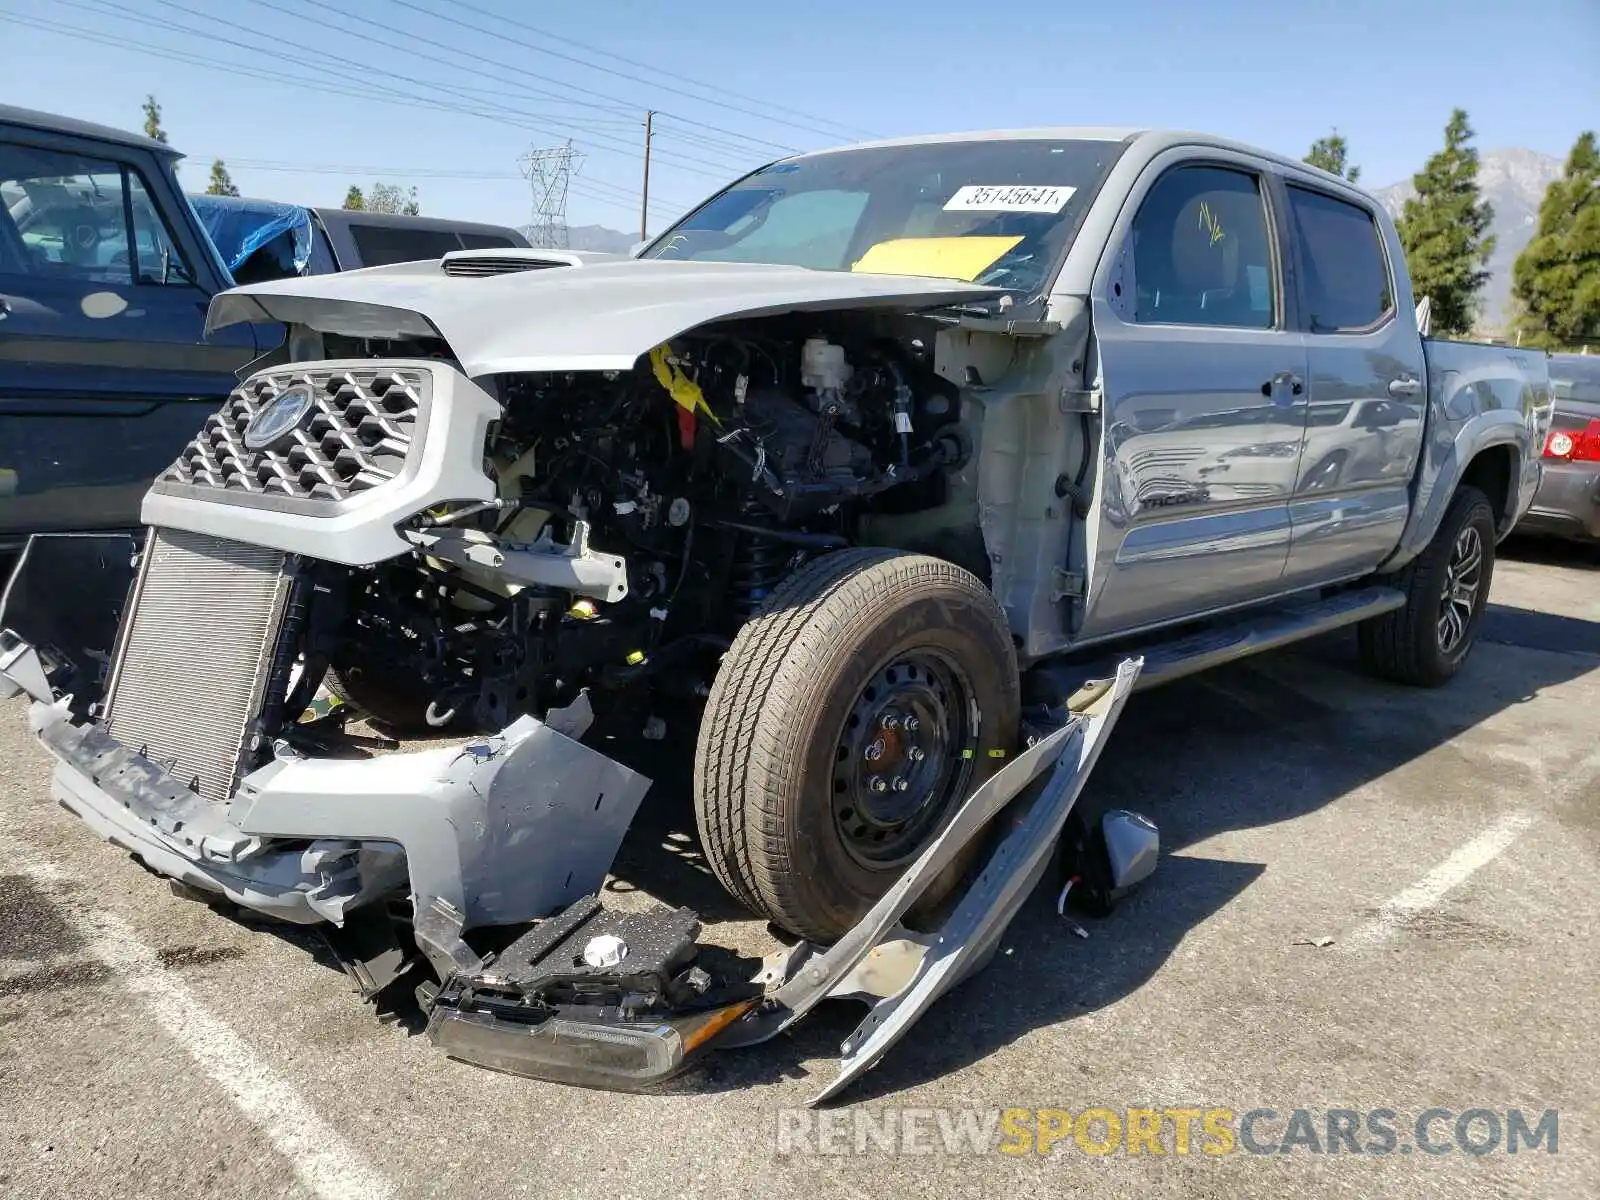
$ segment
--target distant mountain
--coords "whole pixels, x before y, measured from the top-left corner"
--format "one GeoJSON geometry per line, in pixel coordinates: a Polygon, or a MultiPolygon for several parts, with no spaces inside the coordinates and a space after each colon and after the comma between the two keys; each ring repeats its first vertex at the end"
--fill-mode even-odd
{"type": "MultiPolygon", "coordinates": [[[[601,225],[569,226],[568,233],[568,249],[626,253],[639,241],[636,235],[620,232],[601,225]]],[[[521,227],[519,231],[536,244],[538,228],[532,225],[521,227]]]]}
{"type": "MultiPolygon", "coordinates": [[[[1495,211],[1491,231],[1496,236],[1496,247],[1487,265],[1492,275],[1481,296],[1480,327],[1483,331],[1500,331],[1509,317],[1513,263],[1536,232],[1539,208],[1547,186],[1561,175],[1564,161],[1521,147],[1485,151],[1480,154],[1479,187],[1495,211]]],[[[1376,189],[1374,193],[1397,218],[1406,199],[1415,195],[1414,184],[1410,180],[1376,189]]]]}

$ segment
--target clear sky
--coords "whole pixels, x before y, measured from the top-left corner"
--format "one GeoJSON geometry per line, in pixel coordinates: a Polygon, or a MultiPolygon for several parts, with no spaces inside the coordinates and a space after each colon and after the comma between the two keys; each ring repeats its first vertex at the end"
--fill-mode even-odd
{"type": "Polygon", "coordinates": [[[569,199],[569,221],[637,229],[643,109],[658,109],[652,229],[736,174],[782,153],[881,135],[1050,124],[1129,124],[1204,129],[1298,156],[1336,125],[1373,187],[1407,178],[1439,144],[1451,107],[1466,107],[1483,149],[1517,145],[1563,157],[1581,129],[1600,127],[1600,0],[1123,0],[1021,4],[940,0],[581,0],[49,0],[0,0],[0,100],[137,130],[143,96],[156,93],[171,142],[187,154],[183,183],[201,190],[212,158],[224,157],[244,195],[335,205],[352,182],[415,184],[424,212],[520,225],[530,220],[530,190],[516,162],[525,150],[571,142],[584,155],[569,199]]]}

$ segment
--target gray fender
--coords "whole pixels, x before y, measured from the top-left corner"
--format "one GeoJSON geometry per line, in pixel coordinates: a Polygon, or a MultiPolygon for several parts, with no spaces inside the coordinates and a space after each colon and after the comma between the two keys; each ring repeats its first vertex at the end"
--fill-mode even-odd
{"type": "Polygon", "coordinates": [[[1434,448],[1431,444],[1426,451],[1411,512],[1395,552],[1380,568],[1384,571],[1398,570],[1419,555],[1433,539],[1472,461],[1485,450],[1502,445],[1511,446],[1516,464],[1510,479],[1510,496],[1489,498],[1493,502],[1504,501],[1506,512],[1515,512],[1524,456],[1525,430],[1517,414],[1494,412],[1476,418],[1444,447],[1443,453],[1434,461],[1434,448]]]}
{"type": "Polygon", "coordinates": [[[1514,460],[1506,496],[1489,498],[1504,507],[1500,533],[1503,537],[1531,504],[1542,470],[1536,449],[1550,420],[1551,403],[1547,369],[1542,353],[1501,347],[1430,341],[1426,343],[1429,367],[1426,437],[1414,487],[1411,512],[1396,549],[1379,570],[1396,571],[1421,553],[1434,537],[1473,460],[1488,449],[1509,445],[1514,460]]]}

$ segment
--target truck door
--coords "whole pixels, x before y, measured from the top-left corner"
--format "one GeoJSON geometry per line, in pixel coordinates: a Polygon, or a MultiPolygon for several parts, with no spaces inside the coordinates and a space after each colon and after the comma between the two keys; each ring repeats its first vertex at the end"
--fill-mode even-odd
{"type": "Polygon", "coordinates": [[[1409,312],[1399,312],[1393,278],[1371,202],[1352,192],[1338,195],[1319,181],[1290,177],[1286,182],[1286,210],[1290,219],[1299,324],[1307,338],[1309,374],[1306,438],[1299,461],[1290,513],[1293,538],[1286,575],[1290,583],[1317,583],[1362,574],[1376,567],[1398,543],[1409,512],[1409,485],[1421,451],[1424,405],[1422,344],[1409,312]]]}
{"type": "Polygon", "coordinates": [[[142,494],[234,385],[233,371],[255,356],[255,340],[246,327],[221,333],[214,344],[202,340],[209,289],[199,285],[194,251],[177,235],[131,150],[124,159],[115,145],[88,151],[28,142],[7,132],[0,135],[0,547],[20,543],[29,532],[137,527],[142,494]]]}
{"type": "Polygon", "coordinates": [[[1279,591],[1290,544],[1289,506],[1303,435],[1306,341],[1286,318],[1281,219],[1264,171],[1248,157],[1227,152],[1175,150],[1157,158],[1144,172],[1123,209],[1096,277],[1092,308],[1104,426],[1100,515],[1091,554],[1081,638],[1103,637],[1260,599],[1279,591]]]}

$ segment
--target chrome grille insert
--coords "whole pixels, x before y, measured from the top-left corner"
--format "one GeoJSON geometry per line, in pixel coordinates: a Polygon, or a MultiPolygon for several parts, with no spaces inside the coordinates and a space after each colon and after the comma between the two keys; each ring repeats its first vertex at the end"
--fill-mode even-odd
{"type": "Polygon", "coordinates": [[[381,367],[306,370],[288,367],[255,375],[234,391],[222,409],[208,418],[200,433],[157,481],[156,490],[220,490],[245,503],[251,498],[337,503],[386,483],[402,472],[415,444],[432,380],[425,370],[381,367]],[[251,450],[244,445],[244,433],[251,420],[286,389],[299,383],[311,387],[314,406],[293,432],[265,450],[251,450]]]}
{"type": "Polygon", "coordinates": [[[126,748],[143,751],[185,784],[198,780],[197,793],[209,801],[228,800],[237,781],[251,725],[261,706],[290,581],[284,553],[181,530],[155,529],[152,533],[120,643],[108,700],[109,730],[126,748]]]}

